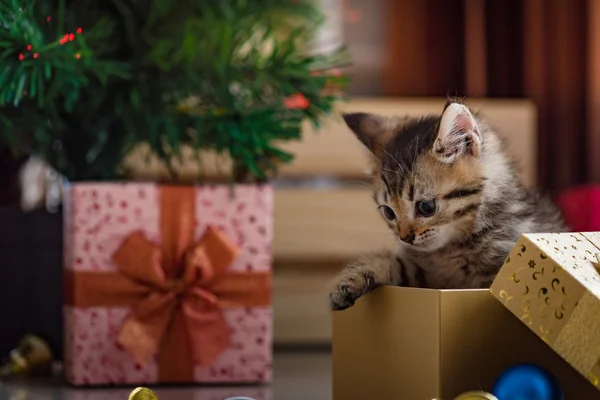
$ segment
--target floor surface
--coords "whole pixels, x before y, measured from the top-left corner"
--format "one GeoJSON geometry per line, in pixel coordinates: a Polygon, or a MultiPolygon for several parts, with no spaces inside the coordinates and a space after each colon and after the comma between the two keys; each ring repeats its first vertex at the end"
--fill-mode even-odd
{"type": "MultiPolygon", "coordinates": [[[[256,400],[331,400],[331,358],[329,353],[276,353],[274,360],[274,382],[268,387],[235,387],[231,388],[217,387],[184,387],[180,388],[164,387],[153,388],[159,400],[224,400],[230,397],[239,396],[246,396],[256,400]]],[[[25,381],[23,382],[0,383],[0,400],[127,400],[132,388],[76,389],[55,381],[41,381],[33,382],[25,381]]]]}

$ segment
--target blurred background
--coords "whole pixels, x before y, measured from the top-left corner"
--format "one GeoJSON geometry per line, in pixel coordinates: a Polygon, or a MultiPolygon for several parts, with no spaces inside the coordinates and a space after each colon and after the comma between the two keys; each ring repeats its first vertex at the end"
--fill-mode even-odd
{"type": "MultiPolygon", "coordinates": [[[[339,104],[341,110],[415,115],[441,112],[446,95],[469,96],[471,105],[489,119],[492,125],[506,137],[509,149],[519,163],[524,181],[559,200],[577,198],[579,214],[570,220],[572,226],[599,229],[591,224],[592,196],[588,195],[600,178],[600,1],[588,0],[339,0],[339,16],[343,22],[342,34],[354,61],[346,71],[351,79],[347,94],[350,100],[339,104]]],[[[275,344],[277,350],[330,351],[331,333],[326,283],[351,259],[366,251],[390,245],[392,240],[373,205],[367,179],[369,157],[337,117],[332,116],[317,133],[307,124],[302,142],[284,145],[297,156],[295,162],[283,168],[275,184],[274,278],[275,344]]],[[[18,171],[25,159],[13,159],[5,148],[0,151],[0,354],[6,354],[24,333],[32,332],[44,336],[58,354],[61,350],[61,299],[55,295],[61,284],[61,212],[41,209],[26,214],[19,209],[18,171]]],[[[572,212],[573,200],[564,201],[564,207],[572,212]]]]}
{"type": "MultiPolygon", "coordinates": [[[[348,91],[351,101],[339,107],[348,110],[375,112],[383,114],[419,114],[439,112],[447,95],[467,96],[473,108],[481,112],[507,140],[508,147],[520,166],[525,182],[560,201],[571,227],[583,230],[600,229],[591,214],[593,207],[592,183],[600,181],[600,27],[600,3],[593,1],[547,0],[393,0],[385,1],[347,0],[343,2],[344,38],[353,56],[353,64],[348,70],[351,79],[348,91]],[[578,205],[579,213],[573,211],[573,200],[578,205]]],[[[390,244],[387,230],[375,215],[369,190],[364,184],[369,158],[340,121],[333,118],[320,133],[308,133],[301,144],[290,146],[297,154],[297,160],[284,170],[277,196],[275,221],[276,289],[276,340],[280,343],[330,343],[329,317],[325,304],[324,282],[348,260],[366,251],[390,244]]]]}

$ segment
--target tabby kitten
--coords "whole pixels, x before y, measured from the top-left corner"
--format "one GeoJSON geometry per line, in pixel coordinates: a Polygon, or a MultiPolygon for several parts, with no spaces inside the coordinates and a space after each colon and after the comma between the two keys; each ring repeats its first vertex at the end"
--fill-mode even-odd
{"type": "Polygon", "coordinates": [[[381,285],[392,285],[428,288],[482,288],[489,287],[507,255],[522,233],[559,232],[565,229],[558,209],[548,200],[528,190],[522,185],[498,135],[466,106],[456,100],[449,100],[441,115],[418,118],[386,118],[370,114],[356,113],[344,115],[346,124],[372,153],[376,162],[374,177],[375,200],[382,216],[398,239],[396,251],[383,251],[371,254],[351,263],[336,277],[330,297],[333,310],[340,310],[350,307],[361,296],[381,285]]]}

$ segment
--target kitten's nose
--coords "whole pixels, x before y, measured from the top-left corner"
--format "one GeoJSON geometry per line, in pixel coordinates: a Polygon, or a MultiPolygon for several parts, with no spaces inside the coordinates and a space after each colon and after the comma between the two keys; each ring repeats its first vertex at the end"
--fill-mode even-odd
{"type": "Polygon", "coordinates": [[[415,234],[416,233],[412,232],[411,233],[405,236],[400,238],[402,241],[409,244],[413,244],[415,238],[415,234]]]}

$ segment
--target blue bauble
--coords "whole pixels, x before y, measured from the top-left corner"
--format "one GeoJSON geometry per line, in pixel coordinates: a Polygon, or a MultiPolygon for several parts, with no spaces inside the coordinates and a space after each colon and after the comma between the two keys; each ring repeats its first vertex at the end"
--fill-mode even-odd
{"type": "Polygon", "coordinates": [[[508,369],[503,372],[494,385],[492,393],[500,400],[562,400],[564,399],[561,387],[555,377],[550,373],[541,367],[531,364],[519,364],[508,369]]]}

